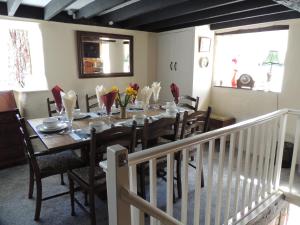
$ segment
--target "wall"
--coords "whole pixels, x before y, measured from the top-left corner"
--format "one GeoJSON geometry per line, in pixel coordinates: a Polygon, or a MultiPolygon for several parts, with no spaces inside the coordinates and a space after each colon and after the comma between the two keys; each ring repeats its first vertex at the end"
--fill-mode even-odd
{"type": "MultiPolygon", "coordinates": [[[[61,86],[65,91],[72,89],[78,94],[80,107],[81,109],[85,110],[85,105],[84,94],[94,94],[94,89],[97,84],[102,84],[108,87],[115,85],[123,89],[130,82],[137,82],[142,86],[151,84],[155,77],[155,72],[156,62],[155,58],[156,54],[156,41],[155,34],[146,32],[92,26],[68,24],[54,22],[22,19],[22,20],[40,23],[40,27],[42,34],[44,51],[45,71],[47,82],[50,89],[57,84],[61,86]],[[88,31],[133,35],[134,37],[134,77],[103,78],[83,79],[78,79],[77,52],[75,34],[75,30],[88,31]]],[[[47,116],[46,97],[52,97],[51,92],[47,91],[32,92],[22,93],[16,96],[17,99],[23,99],[24,115],[28,118],[34,118],[47,116]]],[[[0,17],[3,19],[12,19],[8,17],[0,17]]]]}

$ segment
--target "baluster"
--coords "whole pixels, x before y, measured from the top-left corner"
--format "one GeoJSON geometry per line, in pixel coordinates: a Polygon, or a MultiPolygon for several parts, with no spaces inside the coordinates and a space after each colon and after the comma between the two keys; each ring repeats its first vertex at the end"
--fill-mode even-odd
{"type": "Polygon", "coordinates": [[[273,180],[274,174],[275,156],[277,145],[277,135],[278,123],[278,119],[276,118],[273,123],[272,126],[272,143],[271,150],[270,167],[268,177],[268,181],[267,179],[268,185],[268,191],[269,195],[272,191],[274,186],[274,178],[273,180]]]}
{"type": "Polygon", "coordinates": [[[207,196],[206,201],[205,218],[205,225],[210,225],[211,219],[211,198],[212,190],[213,172],[213,160],[215,144],[215,139],[209,141],[209,149],[208,168],[208,173],[207,178],[208,176],[207,183],[207,196]]]}
{"type": "Polygon", "coordinates": [[[244,177],[242,193],[242,203],[241,201],[242,208],[242,212],[245,213],[246,209],[246,205],[249,187],[249,183],[248,181],[249,177],[250,155],[251,150],[252,138],[252,129],[250,126],[247,130],[247,134],[246,151],[244,171],[244,177]]]}
{"type": "Polygon", "coordinates": [[[253,151],[251,167],[251,176],[249,193],[248,204],[248,210],[252,209],[252,200],[253,190],[255,183],[256,165],[257,158],[257,154],[258,144],[260,136],[259,135],[260,131],[260,127],[258,124],[255,128],[254,140],[253,151]]]}
{"type": "Polygon", "coordinates": [[[258,203],[259,201],[260,194],[259,193],[260,188],[261,184],[261,180],[263,164],[265,152],[266,148],[265,150],[266,131],[266,124],[262,124],[261,129],[261,134],[259,150],[258,159],[259,157],[258,168],[257,181],[257,185],[255,191],[255,202],[258,203]]]}
{"type": "MultiPolygon", "coordinates": [[[[129,169],[130,187],[130,191],[135,192],[133,193],[137,194],[137,174],[136,165],[132,165],[134,166],[130,166],[129,169]]],[[[139,212],[140,210],[133,206],[131,206],[131,220],[133,225],[139,225],[140,223],[140,217],[139,219],[140,212],[139,212]]]]}
{"type": "Polygon", "coordinates": [[[174,186],[173,188],[174,176],[174,153],[171,153],[167,155],[167,208],[166,212],[171,216],[173,216],[173,192],[174,186]]]}
{"type": "Polygon", "coordinates": [[[297,118],[297,119],[295,135],[294,141],[293,154],[292,162],[291,167],[289,183],[289,191],[292,192],[292,189],[294,181],[295,170],[297,159],[299,143],[300,127],[300,117],[297,118]]]}
{"type": "Polygon", "coordinates": [[[227,186],[227,190],[225,208],[225,219],[224,221],[225,225],[228,225],[229,215],[230,206],[231,194],[232,175],[232,173],[233,161],[235,149],[235,133],[232,133],[230,136],[230,144],[229,151],[228,168],[228,173],[227,186]]]}
{"type": "Polygon", "coordinates": [[[218,172],[218,183],[217,196],[217,200],[215,218],[215,225],[219,225],[220,223],[221,209],[222,201],[223,183],[224,160],[225,154],[226,136],[222,136],[220,142],[219,161],[218,167],[219,165],[218,172]]]}
{"type": "Polygon", "coordinates": [[[238,208],[238,204],[240,188],[240,174],[241,162],[243,154],[244,142],[244,130],[241,130],[239,133],[239,140],[237,161],[236,176],[235,190],[234,201],[234,214],[236,217],[237,219],[237,215],[239,211],[238,208]]]}
{"type": "Polygon", "coordinates": [[[195,187],[194,206],[194,225],[199,225],[200,221],[200,216],[201,198],[201,185],[203,164],[203,154],[202,152],[204,148],[204,144],[201,144],[197,146],[196,161],[196,168],[195,183],[195,187]]]}
{"type": "Polygon", "coordinates": [[[262,179],[262,192],[261,197],[264,199],[266,196],[266,185],[268,184],[267,181],[267,176],[269,168],[270,160],[271,145],[272,137],[272,132],[271,127],[272,129],[272,124],[270,121],[267,125],[267,129],[266,147],[266,153],[264,165],[264,171],[262,179]]]}
{"type": "Polygon", "coordinates": [[[283,152],[285,135],[286,131],[287,114],[284,114],[286,115],[281,116],[280,121],[280,126],[278,140],[278,146],[276,158],[275,175],[275,190],[278,190],[279,185],[280,181],[281,168],[282,162],[283,152]]]}
{"type": "MultiPolygon", "coordinates": [[[[156,207],[157,203],[157,163],[156,159],[153,159],[149,161],[150,183],[150,202],[152,206],[156,207]]],[[[150,223],[151,225],[155,225],[157,224],[157,220],[155,218],[151,217],[150,219],[150,223]]]]}
{"type": "Polygon", "coordinates": [[[187,220],[188,202],[188,173],[189,153],[188,149],[184,149],[182,152],[183,154],[182,171],[182,189],[181,214],[181,221],[183,224],[187,224],[187,220]]]}

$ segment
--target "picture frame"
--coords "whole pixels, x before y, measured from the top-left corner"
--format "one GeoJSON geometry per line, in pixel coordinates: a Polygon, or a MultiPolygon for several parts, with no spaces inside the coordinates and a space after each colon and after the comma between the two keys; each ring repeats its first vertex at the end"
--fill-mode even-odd
{"type": "Polygon", "coordinates": [[[198,40],[198,52],[210,52],[211,40],[209,37],[199,37],[198,40]]]}

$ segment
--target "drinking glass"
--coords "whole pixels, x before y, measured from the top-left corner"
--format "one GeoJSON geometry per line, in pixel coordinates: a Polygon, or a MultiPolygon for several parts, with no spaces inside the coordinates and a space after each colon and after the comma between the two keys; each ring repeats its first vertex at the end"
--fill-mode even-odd
{"type": "Polygon", "coordinates": [[[55,109],[58,114],[58,119],[61,120],[62,120],[64,111],[64,108],[62,104],[60,107],[55,103],[55,109]]]}
{"type": "Polygon", "coordinates": [[[67,117],[69,131],[72,132],[73,128],[74,113],[74,109],[72,110],[71,111],[71,112],[66,111],[66,119],[67,117]]]}

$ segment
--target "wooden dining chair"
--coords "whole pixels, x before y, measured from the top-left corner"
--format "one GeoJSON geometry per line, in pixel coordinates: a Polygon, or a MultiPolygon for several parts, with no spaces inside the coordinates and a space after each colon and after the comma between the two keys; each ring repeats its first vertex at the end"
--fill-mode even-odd
{"type": "Polygon", "coordinates": [[[57,175],[64,173],[70,170],[84,166],[86,163],[81,160],[72,150],[64,150],[60,152],[43,151],[39,152],[38,151],[34,151],[31,139],[38,136],[34,136],[30,137],[26,127],[25,120],[17,115],[17,118],[19,122],[19,126],[22,136],[24,144],[25,153],[28,160],[29,168],[29,176],[30,174],[29,183],[29,189],[28,198],[30,199],[33,197],[34,181],[36,182],[36,204],[34,220],[39,220],[41,211],[42,201],[54,198],[69,193],[69,192],[60,193],[55,195],[42,198],[42,179],[50,176],[57,175]]]}
{"type": "MultiPolygon", "coordinates": [[[[190,137],[199,134],[207,132],[209,129],[209,122],[212,109],[209,105],[206,111],[197,111],[193,113],[189,114],[186,110],[183,116],[180,135],[180,139],[182,139],[190,137]]],[[[190,153],[190,157],[192,162],[194,160],[195,150],[191,150],[190,153]]],[[[203,171],[203,167],[202,169],[201,176],[201,186],[204,187],[203,171]]],[[[190,166],[196,169],[196,167],[191,163],[189,163],[190,166]]]]}
{"type": "MultiPolygon", "coordinates": [[[[145,119],[143,128],[142,133],[142,150],[152,147],[164,144],[171,141],[176,141],[178,135],[178,131],[180,116],[178,112],[175,118],[162,118],[154,122],[150,123],[148,119],[145,119]]],[[[141,197],[146,198],[145,184],[145,176],[147,173],[148,167],[148,163],[144,163],[139,165],[138,169],[139,173],[140,189],[140,193],[141,197]]],[[[176,166],[177,164],[176,171],[176,175],[175,179],[177,180],[177,188],[181,190],[181,181],[180,164],[181,166],[179,155],[175,153],[176,166]]],[[[164,167],[160,166],[165,164],[165,158],[158,160],[158,168],[160,168],[159,174],[164,178],[165,174],[163,171],[164,167]]]]}
{"type": "Polygon", "coordinates": [[[199,98],[198,96],[195,98],[188,95],[184,95],[179,98],[179,102],[178,106],[179,106],[190,109],[196,111],[198,110],[199,104],[199,98]],[[189,102],[191,103],[188,103],[189,102]]]}
{"type": "Polygon", "coordinates": [[[90,97],[87,93],[85,96],[86,102],[86,111],[88,112],[92,111],[90,110],[98,107],[98,103],[96,94],[94,95],[90,95],[90,97]]]}
{"type": "Polygon", "coordinates": [[[95,194],[100,195],[106,194],[106,183],[105,174],[103,170],[99,167],[99,162],[105,159],[106,151],[107,147],[118,144],[128,148],[129,153],[134,151],[135,144],[136,138],[136,122],[133,122],[132,127],[113,127],[97,134],[94,128],[91,131],[91,136],[89,158],[89,166],[73,170],[68,172],[69,183],[70,187],[71,207],[71,216],[75,215],[75,202],[83,209],[89,213],[90,217],[90,221],[92,225],[96,225],[95,200],[95,194]],[[88,194],[88,202],[90,210],[86,210],[84,206],[75,198],[74,191],[74,187],[75,183],[79,185],[84,192],[88,194]]]}
{"type": "MultiPolygon", "coordinates": [[[[55,108],[55,102],[54,100],[50,100],[50,98],[47,98],[47,102],[48,116],[51,117],[55,114],[57,114],[57,112],[55,108]]],[[[76,109],[79,109],[78,96],[76,96],[76,109]]]]}

